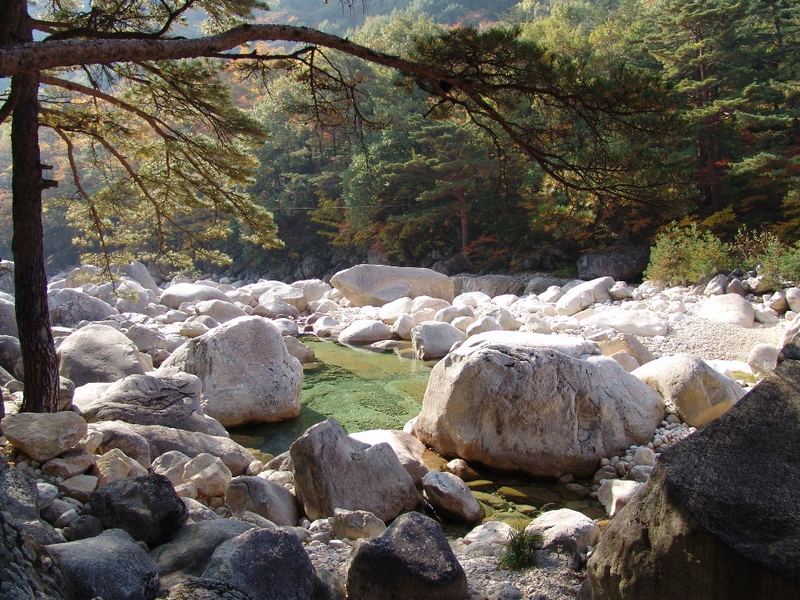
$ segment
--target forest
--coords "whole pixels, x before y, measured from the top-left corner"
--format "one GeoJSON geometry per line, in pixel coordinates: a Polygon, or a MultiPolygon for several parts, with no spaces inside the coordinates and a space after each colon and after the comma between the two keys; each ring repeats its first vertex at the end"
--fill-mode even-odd
{"type": "MultiPolygon", "coordinates": [[[[572,87],[608,106],[627,102],[629,113],[594,111],[591,99],[578,107],[535,99],[524,110],[525,127],[565,168],[549,169],[520,150],[504,132],[456,106],[438,105],[421,83],[388,68],[332,51],[316,54],[317,64],[263,69],[228,66],[218,75],[207,63],[208,85],[194,92],[225,108],[228,124],[203,121],[192,106],[164,109],[186,131],[193,131],[207,164],[227,163],[222,184],[230,194],[255,200],[252,216],[264,229],[260,237],[236,220],[198,202],[198,195],[214,195],[195,175],[201,168],[188,153],[168,167],[147,127],[128,123],[110,106],[69,99],[77,88],[55,78],[48,92],[41,150],[60,187],[47,193],[45,221],[48,267],[52,272],[83,259],[102,262],[103,255],[138,258],[163,265],[163,273],[192,270],[269,275],[278,279],[320,276],[348,264],[369,259],[401,265],[433,266],[446,271],[572,270],[580,253],[614,247],[647,247],[674,222],[734,243],[741,231],[766,232],[791,247],[800,230],[800,6],[788,0],[542,0],[471,2],[373,0],[348,7],[336,2],[278,0],[257,21],[308,25],[385,53],[413,59],[435,57],[439,36],[460,31],[466,48],[493,36],[497,72],[515,70],[519,57],[503,56],[503,35],[521,47],[564,88],[572,87]],[[107,165],[112,151],[127,157],[128,174],[107,165]],[[230,143],[219,145],[202,132],[223,127],[230,143]],[[155,214],[142,194],[170,196],[155,214]],[[104,133],[86,134],[89,120],[104,133]]],[[[0,189],[11,189],[7,126],[3,124],[0,189]]],[[[158,105],[158,91],[147,97],[133,86],[124,92],[128,102],[158,105]]],[[[10,216],[3,210],[1,254],[10,255],[10,216]]],[[[202,26],[191,12],[182,27],[196,31],[202,26]]],[[[272,44],[270,50],[292,53],[297,46],[272,44]]],[[[8,206],[11,197],[4,190],[0,202],[8,206]]]]}

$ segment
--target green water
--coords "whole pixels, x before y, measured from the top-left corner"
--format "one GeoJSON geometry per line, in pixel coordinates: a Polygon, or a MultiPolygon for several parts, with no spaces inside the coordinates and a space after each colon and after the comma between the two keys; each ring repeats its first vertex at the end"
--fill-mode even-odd
{"type": "Polygon", "coordinates": [[[302,406],[300,417],[286,422],[237,428],[231,431],[232,438],[240,444],[274,455],[282,452],[310,426],[332,416],[348,431],[353,432],[371,429],[401,429],[406,422],[418,414],[431,369],[426,363],[404,357],[409,353],[381,353],[359,348],[345,347],[332,342],[304,338],[303,342],[315,351],[317,362],[304,368],[304,378],[301,396],[302,406]]]}

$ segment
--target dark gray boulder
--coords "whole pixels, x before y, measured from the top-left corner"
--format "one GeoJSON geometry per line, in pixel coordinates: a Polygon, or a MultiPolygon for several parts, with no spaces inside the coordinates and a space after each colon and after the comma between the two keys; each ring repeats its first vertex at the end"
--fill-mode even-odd
{"type": "Polygon", "coordinates": [[[161,475],[150,474],[145,476],[114,481],[92,493],[89,502],[91,513],[99,519],[106,528],[117,528],[125,530],[135,539],[143,541],[152,547],[168,541],[183,525],[187,517],[187,508],[175,492],[169,480],[161,475]]]}
{"type": "MultiPolygon", "coordinates": [[[[788,359],[724,415],[694,435],[661,454],[657,468],[641,493],[613,519],[591,557],[581,597],[597,599],[633,598],[698,600],[708,598],[745,599],[800,598],[800,411],[800,361],[788,359]]],[[[784,348],[784,357],[800,357],[795,346],[784,348]]]]}
{"type": "Polygon", "coordinates": [[[255,527],[254,525],[233,519],[220,518],[191,524],[181,529],[171,541],[151,551],[151,557],[156,561],[163,588],[170,588],[174,585],[190,578],[200,576],[203,572],[216,548],[225,542],[255,527]]]}
{"type": "Polygon", "coordinates": [[[358,540],[347,565],[347,594],[349,600],[465,600],[468,595],[466,575],[452,552],[441,526],[434,520],[418,512],[411,512],[398,517],[379,538],[358,540]]]}
{"type": "Polygon", "coordinates": [[[157,596],[159,589],[159,580],[155,561],[125,532],[118,529],[110,529],[95,537],[83,540],[51,545],[46,548],[49,554],[64,576],[64,600],[84,600],[100,597],[111,600],[152,600],[157,596]]]}
{"type": "Polygon", "coordinates": [[[291,533],[278,529],[255,529],[244,533],[224,543],[217,548],[203,574],[203,578],[217,579],[230,585],[242,592],[260,600],[311,600],[315,577],[313,565],[297,537],[291,533]]]}

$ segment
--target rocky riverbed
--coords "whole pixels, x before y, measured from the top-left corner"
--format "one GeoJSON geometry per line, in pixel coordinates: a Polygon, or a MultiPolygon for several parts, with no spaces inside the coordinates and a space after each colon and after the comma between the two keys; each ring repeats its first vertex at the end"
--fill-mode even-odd
{"type": "Polygon", "coordinates": [[[23,392],[12,291],[7,288],[0,298],[0,375],[6,416],[2,422],[5,461],[0,466],[0,511],[10,597],[243,598],[573,598],[579,593],[585,565],[607,524],[648,485],[662,453],[729,412],[757,381],[774,370],[786,328],[799,323],[800,289],[760,290],[760,281],[717,278],[704,287],[661,289],[648,283],[633,287],[605,276],[591,281],[564,281],[545,276],[450,278],[427,270],[363,265],[338,273],[330,283],[177,279],[157,285],[142,264],[119,267],[115,284],[103,283],[98,268],[83,267],[50,282],[51,317],[61,360],[61,412],[50,415],[17,415],[23,392]],[[391,356],[369,355],[366,377],[384,386],[368,400],[347,384],[348,360],[314,339],[411,354],[433,366],[427,387],[428,367],[420,367],[402,384],[384,381],[391,356]],[[497,563],[515,526],[540,536],[536,568],[511,572],[497,563]],[[348,431],[326,416],[341,414],[348,431]],[[327,366],[314,368],[316,353],[327,366]],[[271,454],[252,454],[255,446],[271,454]]]}

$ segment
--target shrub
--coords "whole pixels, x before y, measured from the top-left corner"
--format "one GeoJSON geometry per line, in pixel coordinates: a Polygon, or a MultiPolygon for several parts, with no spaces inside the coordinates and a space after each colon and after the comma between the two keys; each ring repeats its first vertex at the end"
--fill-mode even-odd
{"type": "Polygon", "coordinates": [[[685,226],[680,226],[674,222],[657,236],[651,251],[649,264],[644,274],[645,278],[668,285],[680,285],[695,284],[709,278],[720,271],[731,267],[732,263],[729,246],[708,231],[701,232],[695,223],[685,226]]]}
{"type": "Polygon", "coordinates": [[[510,536],[503,553],[500,558],[499,563],[501,567],[513,570],[518,570],[534,566],[536,565],[536,550],[541,547],[542,539],[540,535],[526,532],[524,527],[516,529],[510,536]]]}
{"type": "Polygon", "coordinates": [[[754,270],[763,277],[766,284],[775,288],[780,287],[787,280],[798,281],[800,277],[800,247],[797,243],[793,246],[784,242],[774,233],[767,231],[757,231],[740,228],[737,233],[733,245],[733,252],[738,265],[745,270],[754,270]]]}

